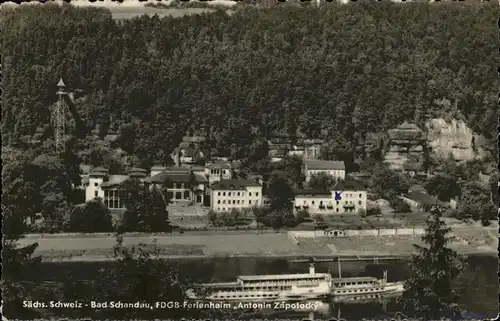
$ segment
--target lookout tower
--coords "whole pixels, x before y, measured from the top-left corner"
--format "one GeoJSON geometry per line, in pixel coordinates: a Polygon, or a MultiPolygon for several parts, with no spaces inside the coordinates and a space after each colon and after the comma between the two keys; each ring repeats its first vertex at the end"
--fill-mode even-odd
{"type": "Polygon", "coordinates": [[[54,138],[55,150],[58,154],[64,152],[65,147],[66,123],[66,108],[64,100],[64,96],[69,94],[68,93],[64,82],[61,77],[57,85],[57,90],[58,100],[53,110],[52,114],[52,118],[54,133],[54,138]]]}

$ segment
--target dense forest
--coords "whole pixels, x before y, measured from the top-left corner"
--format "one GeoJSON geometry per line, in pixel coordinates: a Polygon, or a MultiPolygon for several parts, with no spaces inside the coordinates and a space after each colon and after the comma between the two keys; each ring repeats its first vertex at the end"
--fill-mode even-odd
{"type": "Polygon", "coordinates": [[[496,44],[498,11],[496,3],[364,3],[345,5],[331,4],[321,8],[291,6],[278,9],[250,8],[238,9],[232,15],[220,9],[215,13],[177,18],[142,17],[123,21],[113,21],[108,10],[93,8],[76,8],[66,5],[24,6],[18,9],[1,11],[3,82],[2,135],[7,143],[43,130],[46,141],[50,141],[50,111],[57,99],[55,86],[61,76],[70,87],[83,89],[84,93],[77,103],[77,116],[85,125],[78,135],[85,138],[98,124],[103,135],[108,131],[119,132],[118,145],[127,153],[138,156],[149,163],[163,162],[186,134],[207,134],[206,153],[232,156],[241,158],[248,157],[258,140],[273,132],[326,138],[339,137],[352,146],[363,146],[368,135],[384,132],[406,120],[422,125],[429,117],[448,115],[464,119],[472,129],[493,141],[497,137],[496,76],[493,66],[499,65],[496,44]]]}

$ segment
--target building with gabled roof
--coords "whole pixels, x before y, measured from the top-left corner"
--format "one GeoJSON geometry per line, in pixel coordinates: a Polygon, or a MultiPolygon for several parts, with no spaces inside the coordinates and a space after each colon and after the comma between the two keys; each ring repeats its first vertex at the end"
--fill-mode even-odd
{"type": "Polygon", "coordinates": [[[244,179],[223,179],[211,185],[211,209],[217,212],[227,212],[234,209],[239,210],[246,208],[258,207],[263,205],[262,185],[252,180],[244,179]]]}
{"type": "Polygon", "coordinates": [[[328,191],[323,191],[311,189],[307,189],[297,190],[295,193],[294,205],[295,211],[306,210],[311,214],[329,215],[334,214],[356,213],[360,210],[366,211],[367,205],[367,191],[360,184],[354,181],[338,181],[334,188],[328,191]]]}
{"type": "Polygon", "coordinates": [[[315,175],[322,174],[322,173],[338,179],[344,180],[346,174],[345,165],[343,161],[334,161],[316,160],[308,159],[304,161],[304,174],[306,182],[309,182],[312,176],[315,175]]]}

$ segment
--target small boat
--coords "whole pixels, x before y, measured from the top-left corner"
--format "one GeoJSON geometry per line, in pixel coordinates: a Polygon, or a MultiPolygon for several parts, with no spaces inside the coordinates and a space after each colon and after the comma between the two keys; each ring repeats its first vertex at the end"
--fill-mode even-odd
{"type": "Polygon", "coordinates": [[[331,275],[327,273],[315,273],[314,264],[310,264],[309,273],[297,274],[265,275],[243,276],[239,276],[236,282],[214,283],[199,284],[186,291],[186,295],[188,299],[197,300],[225,301],[250,302],[294,301],[327,299],[331,294],[331,275]]]}

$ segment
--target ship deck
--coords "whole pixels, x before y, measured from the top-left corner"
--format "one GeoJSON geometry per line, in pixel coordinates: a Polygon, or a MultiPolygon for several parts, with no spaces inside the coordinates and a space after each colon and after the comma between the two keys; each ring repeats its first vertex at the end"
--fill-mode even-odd
{"type": "Polygon", "coordinates": [[[272,281],[287,280],[291,280],[303,278],[309,278],[307,279],[316,278],[322,278],[330,275],[323,273],[315,273],[314,275],[307,273],[301,273],[299,274],[287,274],[265,275],[256,275],[240,276],[239,275],[238,280],[247,281],[272,281]]]}
{"type": "Polygon", "coordinates": [[[378,281],[378,279],[374,277],[349,277],[345,278],[334,278],[332,279],[332,283],[343,283],[350,282],[354,283],[363,282],[374,282],[378,281]]]}

